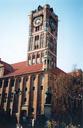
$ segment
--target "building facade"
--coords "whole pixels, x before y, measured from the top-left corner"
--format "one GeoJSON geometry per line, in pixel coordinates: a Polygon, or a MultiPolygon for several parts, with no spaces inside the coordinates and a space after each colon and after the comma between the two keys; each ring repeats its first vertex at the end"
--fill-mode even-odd
{"type": "Polygon", "coordinates": [[[35,10],[30,13],[29,17],[29,38],[28,45],[27,60],[22,62],[19,62],[15,64],[11,64],[11,65],[5,62],[0,59],[0,108],[4,110],[4,111],[8,111],[11,115],[16,115],[18,121],[18,123],[21,116],[22,115],[27,117],[31,117],[34,116],[35,120],[37,116],[47,114],[49,115],[48,111],[49,110],[52,114],[54,106],[54,99],[53,101],[56,92],[55,85],[55,81],[58,75],[64,72],[57,67],[57,43],[58,23],[58,16],[54,13],[53,9],[48,5],[44,5],[46,6],[37,6],[39,7],[35,10]],[[46,109],[47,107],[49,109],[47,110],[46,109]]]}

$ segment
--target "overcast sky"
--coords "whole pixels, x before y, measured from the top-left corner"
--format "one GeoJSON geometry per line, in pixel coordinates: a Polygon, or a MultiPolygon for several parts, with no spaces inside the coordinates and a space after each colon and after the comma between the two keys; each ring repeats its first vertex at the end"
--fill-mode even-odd
{"type": "Polygon", "coordinates": [[[30,11],[35,9],[40,5],[50,4],[51,7],[53,7],[54,11],[58,16],[59,17],[58,36],[58,43],[57,41],[58,47],[57,51],[58,53],[57,62],[57,66],[63,70],[67,72],[71,71],[73,69],[74,65],[77,65],[77,68],[81,68],[83,71],[83,0],[40,0],[0,0],[0,58],[8,63],[15,63],[21,61],[23,61],[27,59],[27,55],[28,39],[28,25],[29,21],[28,16],[30,11]]]}

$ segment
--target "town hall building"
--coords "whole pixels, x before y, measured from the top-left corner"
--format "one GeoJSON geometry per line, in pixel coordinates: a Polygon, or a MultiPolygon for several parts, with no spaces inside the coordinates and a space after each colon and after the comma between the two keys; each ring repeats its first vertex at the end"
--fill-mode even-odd
{"type": "Polygon", "coordinates": [[[28,46],[27,57],[26,61],[20,62],[18,62],[14,64],[9,64],[0,59],[0,109],[2,109],[5,111],[9,111],[11,115],[15,114],[19,122],[19,120],[21,115],[31,117],[33,116],[36,120],[37,116],[46,114],[46,115],[50,116],[50,113],[54,113],[55,111],[55,105],[54,100],[55,96],[57,89],[56,91],[55,81],[59,74],[64,73],[62,70],[57,67],[57,45],[58,25],[58,16],[54,13],[53,8],[52,9],[49,5],[42,6],[38,6],[38,8],[30,13],[29,18],[29,33],[28,46]]]}

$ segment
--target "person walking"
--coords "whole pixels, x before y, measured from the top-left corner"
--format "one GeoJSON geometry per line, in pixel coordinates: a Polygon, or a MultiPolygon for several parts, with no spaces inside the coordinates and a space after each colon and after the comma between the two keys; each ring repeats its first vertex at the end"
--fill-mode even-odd
{"type": "Polygon", "coordinates": [[[32,128],[34,128],[35,123],[35,119],[33,117],[32,119],[32,128]]]}

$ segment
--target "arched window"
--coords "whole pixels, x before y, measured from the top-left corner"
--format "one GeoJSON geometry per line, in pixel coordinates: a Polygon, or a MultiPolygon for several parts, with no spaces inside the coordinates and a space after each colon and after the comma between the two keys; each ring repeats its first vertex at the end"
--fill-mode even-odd
{"type": "Polygon", "coordinates": [[[44,78],[44,74],[41,74],[39,78],[40,89],[43,90],[44,78]]]}
{"type": "Polygon", "coordinates": [[[4,87],[7,87],[8,85],[8,79],[5,79],[4,83],[4,87]]]}
{"type": "Polygon", "coordinates": [[[34,83],[35,79],[35,75],[32,75],[31,80],[31,90],[35,90],[34,83]]]}
{"type": "Polygon", "coordinates": [[[34,65],[35,63],[35,54],[32,55],[32,61],[34,65]]]}
{"type": "Polygon", "coordinates": [[[35,36],[35,41],[38,41],[39,39],[39,35],[35,36]]]}
{"type": "Polygon", "coordinates": [[[10,84],[11,87],[15,86],[14,85],[14,79],[11,79],[10,84]]]}
{"type": "Polygon", "coordinates": [[[37,63],[40,63],[40,55],[41,54],[37,53],[37,63]]]}
{"type": "Polygon", "coordinates": [[[33,53],[32,58],[33,59],[35,59],[35,55],[33,53]]]}
{"type": "Polygon", "coordinates": [[[31,65],[31,55],[29,53],[28,58],[28,64],[31,65]]]}
{"type": "Polygon", "coordinates": [[[46,64],[46,58],[44,61],[44,64],[46,64]]]}
{"type": "Polygon", "coordinates": [[[17,95],[21,94],[20,86],[21,78],[19,76],[16,81],[16,85],[15,94],[17,94],[17,95]]]}
{"type": "Polygon", "coordinates": [[[41,55],[41,57],[44,57],[44,52],[42,52],[41,55]]]}
{"type": "Polygon", "coordinates": [[[38,52],[37,57],[38,59],[40,56],[38,52]]]}
{"type": "Polygon", "coordinates": [[[48,62],[49,65],[50,60],[49,62],[49,58],[47,62],[48,62]]]}
{"type": "Polygon", "coordinates": [[[27,90],[27,85],[28,77],[26,75],[23,80],[23,84],[24,92],[28,91],[27,90]]]}

